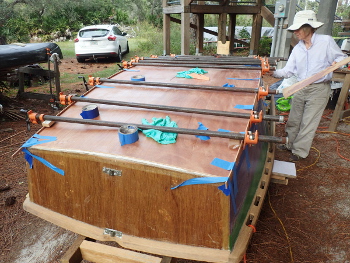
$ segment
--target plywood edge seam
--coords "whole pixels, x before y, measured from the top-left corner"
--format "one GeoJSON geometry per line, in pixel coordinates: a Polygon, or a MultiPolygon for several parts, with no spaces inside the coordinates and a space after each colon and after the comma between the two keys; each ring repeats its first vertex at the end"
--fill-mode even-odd
{"type": "Polygon", "coordinates": [[[123,234],[122,238],[117,237],[113,237],[103,234],[104,229],[82,222],[58,213],[34,203],[30,201],[28,195],[23,204],[24,210],[49,222],[68,230],[83,236],[89,237],[96,240],[103,241],[113,241],[119,244],[121,247],[129,249],[163,256],[208,262],[227,263],[231,251],[217,249],[170,243],[142,238],[123,234]]]}

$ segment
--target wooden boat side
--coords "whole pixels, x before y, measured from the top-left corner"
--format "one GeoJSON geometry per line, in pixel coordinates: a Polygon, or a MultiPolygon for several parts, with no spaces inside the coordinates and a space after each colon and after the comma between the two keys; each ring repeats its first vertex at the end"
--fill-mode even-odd
{"type": "MultiPolygon", "coordinates": [[[[118,142],[116,129],[107,127],[96,127],[89,125],[62,123],[56,123],[53,127],[40,130],[39,135],[55,136],[58,140],[29,148],[33,153],[58,166],[65,171],[65,176],[60,175],[34,159],[34,169],[29,169],[29,199],[24,208],[47,220],[80,234],[103,241],[106,237],[100,237],[101,233],[87,234],[85,230],[86,224],[99,230],[109,228],[122,232],[124,237],[132,236],[134,244],[126,244],[132,249],[168,256],[213,262],[236,262],[243,255],[242,245],[245,249],[251,235],[248,223],[254,223],[250,216],[262,207],[254,201],[258,192],[260,197],[266,192],[269,173],[265,163],[271,160],[268,143],[260,142],[256,145],[243,147],[243,142],[237,149],[231,149],[229,139],[212,138],[208,141],[201,141],[194,136],[178,135],[177,143],[169,145],[161,145],[141,135],[138,142],[120,147],[118,142]],[[204,184],[187,186],[172,190],[170,188],[188,179],[220,176],[230,178],[225,186],[230,186],[232,191],[230,196],[226,196],[217,188],[222,184],[204,184]],[[215,157],[235,163],[234,170],[226,170],[210,164],[215,157]],[[103,171],[105,167],[122,171],[122,176],[107,176],[103,171]],[[140,249],[136,249],[140,238],[154,243],[154,249],[142,245],[140,249]],[[80,227],[58,222],[55,217],[59,217],[80,227]],[[174,248],[158,248],[164,244],[171,244],[174,248]],[[207,252],[213,253],[214,257],[204,256],[207,252]],[[194,253],[188,251],[193,248],[199,248],[194,253]],[[260,185],[267,185],[264,189],[260,185]]],[[[254,105],[254,109],[265,111],[265,104],[254,94],[189,90],[184,89],[111,84],[105,88],[94,88],[85,95],[95,98],[108,98],[134,102],[149,103],[208,109],[247,112],[233,108],[236,104],[254,105]]],[[[179,113],[166,113],[183,128],[196,129],[199,121],[210,126],[210,130],[224,129],[239,132],[247,130],[258,130],[260,134],[267,134],[269,129],[266,122],[250,125],[248,120],[243,119],[179,113]]],[[[101,105],[99,119],[129,123],[142,118],[165,117],[165,112],[101,105]]],[[[139,69],[148,81],[187,83],[197,85],[203,81],[174,78],[174,72],[182,69],[144,67],[139,69]],[[158,75],[153,73],[159,69],[158,75]]],[[[215,80],[205,84],[222,86],[228,77],[239,78],[243,75],[250,79],[259,78],[261,73],[255,70],[243,71],[222,70],[214,69],[209,71],[209,76],[215,80]]],[[[80,102],[71,105],[61,112],[61,116],[78,117],[84,104],[80,102]]],[[[259,87],[259,80],[236,80],[246,87],[255,88],[259,87]]],[[[136,72],[126,71],[112,77],[120,79],[129,79],[136,72]]]]}

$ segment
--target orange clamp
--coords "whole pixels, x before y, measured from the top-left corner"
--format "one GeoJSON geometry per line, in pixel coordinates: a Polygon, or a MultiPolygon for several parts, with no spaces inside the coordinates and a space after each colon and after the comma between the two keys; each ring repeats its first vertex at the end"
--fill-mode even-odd
{"type": "Polygon", "coordinates": [[[101,84],[100,80],[99,82],[100,78],[99,77],[95,78],[91,75],[89,75],[88,80],[88,85],[94,86],[95,85],[101,84]]]}
{"type": "Polygon", "coordinates": [[[258,112],[260,113],[258,115],[256,111],[252,111],[251,114],[250,119],[250,123],[258,123],[262,122],[262,111],[258,112]]]}
{"type": "Polygon", "coordinates": [[[250,131],[246,131],[243,145],[243,149],[248,143],[249,145],[253,144],[257,144],[258,142],[258,131],[256,130],[254,134],[250,131]]]}
{"type": "Polygon", "coordinates": [[[30,109],[27,113],[29,120],[34,124],[39,124],[44,121],[44,114],[39,114],[35,113],[31,110],[30,109]]]}
{"type": "Polygon", "coordinates": [[[261,63],[262,75],[263,75],[268,72],[270,71],[270,66],[268,60],[268,58],[263,58],[265,59],[261,59],[261,63]]]}
{"type": "Polygon", "coordinates": [[[127,69],[128,67],[128,62],[123,60],[122,62],[124,69],[127,69]]]}
{"type": "Polygon", "coordinates": [[[266,89],[265,88],[260,86],[258,92],[258,98],[259,100],[268,95],[268,85],[266,89]]]}
{"type": "Polygon", "coordinates": [[[64,105],[68,105],[72,103],[72,99],[71,101],[72,95],[65,95],[61,92],[59,97],[60,103],[60,104],[64,105]]]}

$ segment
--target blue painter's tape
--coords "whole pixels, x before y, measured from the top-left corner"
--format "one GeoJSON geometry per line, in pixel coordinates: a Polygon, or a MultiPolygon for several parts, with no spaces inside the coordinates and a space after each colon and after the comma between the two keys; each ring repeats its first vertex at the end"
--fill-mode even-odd
{"type": "Polygon", "coordinates": [[[33,158],[37,159],[39,161],[49,168],[58,173],[64,176],[65,173],[64,172],[62,169],[56,167],[49,162],[42,158],[31,153],[26,149],[25,148],[21,150],[25,153],[25,158],[29,164],[31,169],[32,169],[33,165],[33,158]]]}
{"type": "Polygon", "coordinates": [[[57,139],[57,137],[51,136],[44,136],[37,134],[35,134],[25,142],[21,147],[25,148],[27,147],[31,147],[31,146],[45,143],[58,140],[57,139]]]}
{"type": "Polygon", "coordinates": [[[232,170],[234,168],[235,162],[229,162],[218,158],[214,158],[212,162],[210,163],[213,165],[221,168],[227,170],[232,170]]]}
{"type": "Polygon", "coordinates": [[[99,116],[99,111],[97,106],[95,105],[87,105],[82,108],[82,113],[79,115],[81,115],[83,119],[93,119],[99,116]]]}
{"type": "Polygon", "coordinates": [[[253,110],[254,105],[242,105],[238,104],[233,108],[248,110],[253,110]]]}
{"type": "Polygon", "coordinates": [[[219,183],[223,183],[227,181],[228,179],[228,177],[202,177],[200,178],[194,178],[187,180],[180,184],[176,186],[171,188],[173,190],[179,187],[189,185],[207,184],[219,183]]]}
{"type": "Polygon", "coordinates": [[[103,88],[114,88],[116,87],[102,85],[97,85],[94,87],[103,88]]]}
{"type": "Polygon", "coordinates": [[[237,214],[237,208],[236,203],[235,196],[232,192],[232,190],[229,180],[228,182],[218,187],[218,189],[222,191],[226,196],[231,196],[231,201],[233,208],[235,214],[237,214]]]}
{"type": "MultiPolygon", "coordinates": [[[[207,130],[209,129],[200,122],[198,122],[199,125],[197,129],[200,130],[207,130]]],[[[195,135],[196,137],[202,140],[209,140],[210,138],[209,136],[197,135],[195,135]]]]}
{"type": "Polygon", "coordinates": [[[136,75],[131,77],[131,81],[145,81],[145,76],[141,75],[136,75]]]}
{"type": "Polygon", "coordinates": [[[235,85],[226,83],[227,84],[225,84],[221,87],[235,87],[235,85]]]}
{"type": "Polygon", "coordinates": [[[138,128],[136,126],[128,125],[123,125],[125,126],[121,126],[118,133],[119,139],[121,146],[125,145],[126,144],[131,144],[139,140],[138,132],[138,128]]]}
{"type": "Polygon", "coordinates": [[[140,72],[140,70],[126,69],[122,69],[125,71],[136,72],[140,72]]]}

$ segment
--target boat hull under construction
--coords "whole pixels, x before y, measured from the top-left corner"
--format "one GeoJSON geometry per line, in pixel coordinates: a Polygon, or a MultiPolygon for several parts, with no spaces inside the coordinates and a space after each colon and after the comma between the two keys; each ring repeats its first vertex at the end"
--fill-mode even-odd
{"type": "MultiPolygon", "coordinates": [[[[260,210],[269,182],[273,156],[272,143],[258,140],[256,142],[211,136],[207,137],[178,133],[170,144],[166,133],[154,132],[164,140],[157,140],[147,136],[139,130],[137,136],[122,145],[121,141],[128,136],[115,127],[56,121],[38,131],[40,139],[25,149],[32,158],[31,168],[28,164],[29,194],[23,206],[26,210],[53,223],[77,233],[100,241],[115,241],[123,247],[154,254],[211,262],[239,262],[244,254],[260,210]]],[[[222,68],[199,64],[197,70],[202,69],[205,74],[191,78],[176,77],[178,73],[192,69],[184,63],[176,66],[145,65],[141,62],[110,77],[111,82],[98,83],[85,94],[84,98],[197,109],[215,111],[249,113],[253,110],[267,114],[265,99],[254,92],[213,90],[147,85],[148,82],[183,84],[190,86],[242,87],[256,91],[261,87],[262,70],[258,67],[222,68]],[[138,85],[118,83],[118,80],[134,80],[138,85]]],[[[272,124],[264,120],[257,122],[244,118],[221,116],[164,110],[73,101],[70,105],[59,113],[57,117],[82,119],[82,111],[88,106],[97,106],[98,114],[92,121],[120,122],[132,127],[157,120],[171,122],[172,127],[195,130],[222,131],[226,133],[249,134],[272,136],[272,124]]],[[[213,63],[211,57],[207,63],[213,63]]],[[[234,63],[228,60],[227,64],[234,63]]]]}

